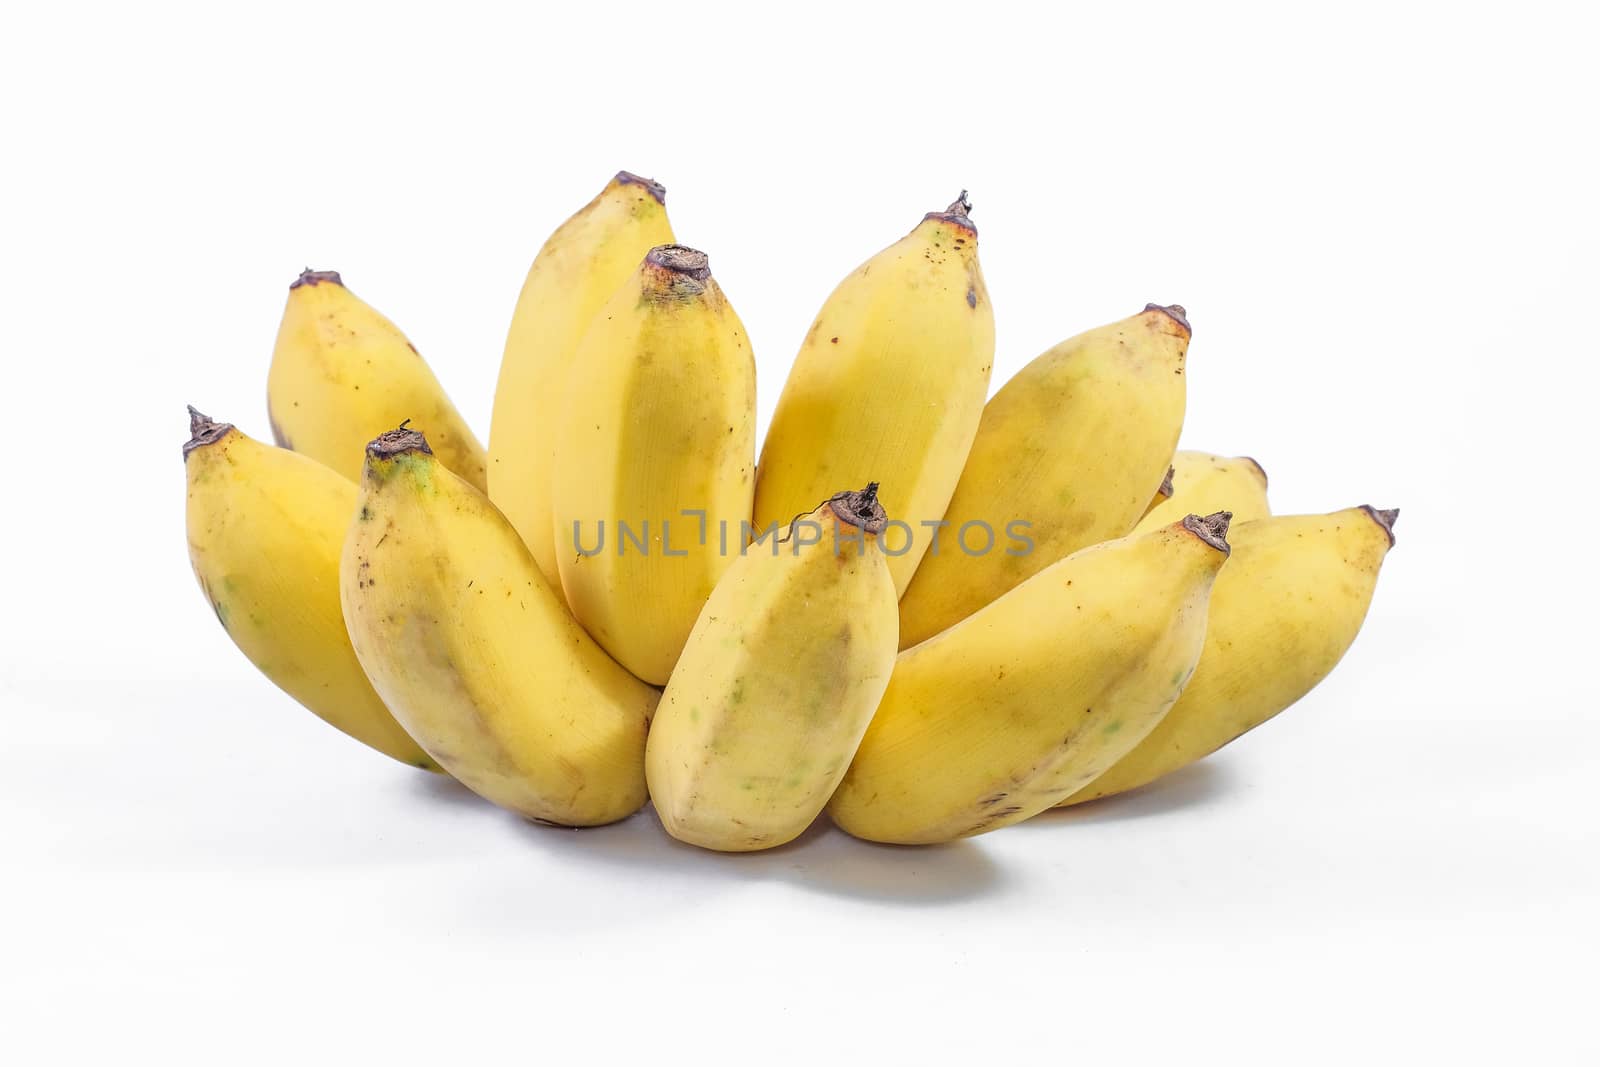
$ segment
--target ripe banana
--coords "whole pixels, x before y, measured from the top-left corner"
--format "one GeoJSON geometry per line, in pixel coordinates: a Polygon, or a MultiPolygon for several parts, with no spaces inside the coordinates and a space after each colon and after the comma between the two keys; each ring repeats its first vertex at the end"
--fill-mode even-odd
{"type": "Polygon", "coordinates": [[[1157,501],[1135,527],[1135,531],[1144,531],[1168,524],[1189,513],[1208,513],[1220,510],[1230,510],[1234,529],[1270,514],[1267,497],[1267,476],[1259,464],[1249,457],[1230,458],[1197,451],[1180,451],[1173,457],[1170,482],[1172,491],[1167,499],[1157,501]]]}
{"type": "Polygon", "coordinates": [[[1014,376],[984,408],[977,436],[946,513],[941,544],[927,555],[901,602],[901,647],[908,648],[948,628],[1042,569],[1084,547],[1127,534],[1138,521],[1161,484],[1178,439],[1185,408],[1185,358],[1191,332],[1182,307],[1151,305],[1139,314],[1073,337],[1039,356],[1014,376]]]}
{"type": "Polygon", "coordinates": [[[481,489],[485,484],[485,456],[482,448],[421,356],[394,324],[345,288],[338,272],[307,270],[291,285],[269,372],[268,403],[274,438],[280,446],[306,454],[354,481],[360,476],[364,446],[375,434],[408,420],[430,426],[443,463],[481,489]]]}
{"type": "Polygon", "coordinates": [[[332,726],[397,760],[433,771],[439,769],[389,713],[364,674],[345,631],[338,600],[338,568],[344,534],[356,505],[356,485],[310,458],[254,441],[228,423],[217,423],[190,407],[192,439],[183,448],[187,481],[187,536],[192,567],[216,616],[240,650],[275,684],[332,726]]]}
{"type": "Polygon", "coordinates": [[[711,274],[704,252],[669,244],[653,249],[597,316],[575,355],[552,485],[560,582],[575,616],[605,649],[634,674],[655,685],[665,685],[701,609],[746,540],[751,506],[755,421],[755,366],[745,329],[711,274]]]}
{"type": "Polygon", "coordinates": [[[566,825],[596,825],[616,821],[638,809],[646,798],[643,762],[646,730],[659,695],[611,661],[574,621],[544,580],[515,530],[487,498],[436,460],[422,434],[403,429],[384,433],[369,444],[357,511],[348,526],[339,575],[344,619],[358,658],[378,692],[418,742],[464,784],[490,801],[531,818],[566,825]]]}
{"type": "Polygon", "coordinates": [[[889,680],[896,656],[897,597],[879,539],[887,519],[871,484],[863,492],[838,494],[820,509],[820,518],[797,520],[786,542],[771,534],[750,547],[721,580],[700,615],[664,693],[647,742],[646,768],[651,797],[665,829],[678,840],[721,851],[746,851],[782,845],[799,835],[820,813],[845,772],[889,680]]]}
{"type": "Polygon", "coordinates": [[[1365,617],[1382,563],[1393,542],[1392,526],[1399,511],[1359,507],[1329,514],[1265,518],[1238,526],[1232,535],[1233,557],[1214,586],[1204,650],[1197,667],[1177,704],[1154,730],[1122,759],[1064,802],[1074,804],[1133,789],[1206,756],[1295,703],[1330,672],[1351,645],[1365,617]]]}
{"type": "Polygon", "coordinates": [[[887,692],[828,811],[836,824],[854,836],[890,843],[935,843],[989,831],[1030,817],[1074,793],[1122,757],[1156,725],[1178,697],[1201,652],[1211,583],[1227,557],[1227,514],[1221,513],[1091,547],[1052,565],[947,631],[899,655],[887,692]]]}
{"type": "Polygon", "coordinates": [[[674,241],[665,208],[665,189],[660,184],[625,171],[619,172],[594,200],[560,226],[543,245],[528,272],[513,315],[496,388],[488,454],[488,494],[517,529],[552,586],[560,588],[550,499],[556,432],[565,411],[567,375],[581,336],[601,307],[629,277],[650,248],[674,241]]]}
{"type": "Polygon", "coordinates": [[[820,310],[801,348],[778,403],[761,455],[754,508],[757,529],[763,531],[815,506],[838,486],[881,481],[884,506],[895,518],[882,540],[897,590],[903,594],[931,541],[929,524],[943,515],[972,443],[987,391],[994,350],[994,315],[978,262],[977,237],[965,192],[944,212],[929,213],[908,236],[874,256],[838,285],[820,310]]]}

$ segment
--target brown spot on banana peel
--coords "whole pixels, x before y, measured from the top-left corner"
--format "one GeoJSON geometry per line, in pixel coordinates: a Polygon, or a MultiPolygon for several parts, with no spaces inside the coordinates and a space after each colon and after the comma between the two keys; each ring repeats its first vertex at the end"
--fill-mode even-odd
{"type": "Polygon", "coordinates": [[[1183,527],[1209,546],[1227,555],[1232,551],[1225,537],[1232,517],[1232,512],[1222,511],[1203,517],[1192,514],[1186,516],[1180,521],[1183,527]]]}
{"type": "Polygon", "coordinates": [[[324,283],[329,283],[343,287],[342,278],[336,270],[317,271],[307,267],[289,287],[291,290],[306,286],[312,287],[324,283]]]}
{"type": "Polygon", "coordinates": [[[1376,509],[1369,505],[1362,505],[1360,509],[1368,515],[1383,531],[1387,537],[1391,548],[1395,545],[1395,537],[1393,531],[1394,524],[1398,517],[1399,509],[1376,509]]]}
{"type": "Polygon", "coordinates": [[[1021,811],[1022,807],[1014,805],[985,814],[979,821],[971,826],[959,836],[973,836],[987,830],[997,822],[1021,811]]]}
{"type": "Polygon", "coordinates": [[[970,232],[976,239],[977,233],[975,225],[969,217],[972,207],[967,190],[963,189],[957,199],[941,212],[930,212],[924,215],[924,221],[933,220],[941,221],[970,232]]]}
{"type": "Polygon", "coordinates": [[[658,203],[664,205],[666,194],[664,185],[651,179],[623,170],[616,173],[614,180],[618,185],[638,185],[645,189],[658,203]]]}
{"type": "Polygon", "coordinates": [[[234,429],[232,424],[217,422],[200,412],[191,404],[187,408],[190,418],[191,439],[182,446],[182,454],[185,460],[196,449],[210,445],[220,440],[230,431],[234,429]]]}

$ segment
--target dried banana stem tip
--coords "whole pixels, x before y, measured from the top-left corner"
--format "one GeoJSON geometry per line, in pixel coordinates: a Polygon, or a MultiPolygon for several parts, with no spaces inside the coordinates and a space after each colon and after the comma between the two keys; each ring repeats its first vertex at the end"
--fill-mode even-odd
{"type": "Polygon", "coordinates": [[[877,535],[885,529],[888,520],[887,515],[877,496],[879,483],[871,482],[861,491],[841,493],[830,499],[829,506],[839,520],[862,529],[865,533],[877,535]]]}
{"type": "Polygon", "coordinates": [[[190,418],[191,439],[182,446],[182,453],[185,459],[196,449],[216,442],[234,428],[231,424],[217,422],[200,412],[190,404],[187,408],[190,418]]]}
{"type": "Polygon", "coordinates": [[[1169,305],[1161,305],[1154,303],[1147,303],[1144,310],[1148,312],[1153,310],[1163,312],[1188,331],[1192,332],[1192,328],[1187,318],[1187,313],[1185,307],[1177,304],[1169,305]]]}
{"type": "Polygon", "coordinates": [[[314,286],[325,283],[343,286],[342,278],[337,271],[317,271],[307,267],[290,286],[291,290],[306,286],[314,286]]]}
{"type": "Polygon", "coordinates": [[[1175,467],[1170,465],[1158,490],[1158,494],[1164,499],[1169,498],[1173,495],[1174,487],[1175,467]]]}
{"type": "Polygon", "coordinates": [[[1384,532],[1388,538],[1390,547],[1394,547],[1395,541],[1393,527],[1399,513],[1399,508],[1387,509],[1376,509],[1369,505],[1362,505],[1361,510],[1367,513],[1384,532]]]}
{"type": "Polygon", "coordinates": [[[398,428],[381,434],[367,445],[366,452],[370,458],[388,458],[414,452],[433,454],[424,436],[420,431],[409,429],[404,423],[398,428]]]}
{"type": "Polygon", "coordinates": [[[925,220],[938,220],[957,225],[969,231],[975,236],[977,231],[970,218],[972,207],[967,190],[963,189],[960,194],[943,212],[930,212],[925,215],[925,220]]]}
{"type": "Polygon", "coordinates": [[[704,252],[681,245],[663,245],[651,249],[645,261],[659,268],[694,279],[699,282],[707,281],[711,276],[708,257],[704,252]]]}
{"type": "Polygon", "coordinates": [[[617,183],[623,185],[638,185],[642,187],[659,203],[664,205],[666,196],[666,189],[661,183],[624,170],[618,172],[614,178],[617,183]]]}
{"type": "Polygon", "coordinates": [[[1226,536],[1232,516],[1231,512],[1221,511],[1203,517],[1192,514],[1185,517],[1182,521],[1184,528],[1195,534],[1202,541],[1226,555],[1232,550],[1226,540],[1226,536]]]}

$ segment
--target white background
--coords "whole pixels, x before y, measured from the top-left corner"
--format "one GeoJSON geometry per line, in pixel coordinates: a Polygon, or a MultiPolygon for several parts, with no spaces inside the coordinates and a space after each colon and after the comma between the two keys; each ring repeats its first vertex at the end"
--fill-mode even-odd
{"type": "Polygon", "coordinates": [[[659,1],[532,10],[462,5],[18,5],[0,27],[0,354],[5,370],[0,818],[0,1026],[10,1062],[468,1062],[769,1061],[1048,1062],[1582,1061],[1598,1052],[1591,1003],[1597,931],[1594,414],[1597,379],[1596,69],[1589,4],[1062,6],[718,5],[659,1]],[[968,186],[999,325],[995,385],[1052,342],[1159,301],[1186,303],[1195,324],[1185,445],[1261,459],[1279,512],[1399,505],[1404,510],[1368,625],[1345,663],[1315,695],[1221,756],[1142,794],[933,851],[871,847],[824,828],[773,854],[720,858],[669,843],[648,814],[590,833],[535,828],[343,740],[260,679],[214,623],[189,574],[182,527],[185,402],[265,436],[265,371],[286,285],[304,265],[331,269],[405,328],[483,435],[508,316],[528,262],[546,235],[622,166],[664,180],[679,239],[707,250],[759,353],[763,424],[811,315],[839,277],[968,186]]]}

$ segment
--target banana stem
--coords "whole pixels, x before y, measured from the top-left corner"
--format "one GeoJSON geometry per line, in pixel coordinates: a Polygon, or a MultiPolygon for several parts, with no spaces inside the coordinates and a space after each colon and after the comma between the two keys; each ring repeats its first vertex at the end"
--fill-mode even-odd
{"type": "Polygon", "coordinates": [[[1203,542],[1226,555],[1231,552],[1226,536],[1232,517],[1232,512],[1222,511],[1202,517],[1191,513],[1182,520],[1183,527],[1194,534],[1203,542]]]}
{"type": "Polygon", "coordinates": [[[230,424],[217,422],[200,412],[191,404],[187,408],[190,418],[191,439],[183,445],[182,452],[185,459],[196,449],[213,443],[225,436],[234,427],[230,424]]]}
{"type": "Polygon", "coordinates": [[[337,271],[317,271],[307,267],[290,286],[291,290],[305,286],[315,286],[319,284],[326,283],[343,286],[342,278],[337,271]]]}
{"type": "Polygon", "coordinates": [[[1175,467],[1170,465],[1161,485],[1158,489],[1158,493],[1163,499],[1170,498],[1174,492],[1174,487],[1175,467]]]}
{"type": "Polygon", "coordinates": [[[861,529],[867,534],[879,534],[887,527],[887,515],[877,496],[879,483],[871,482],[863,490],[838,494],[828,502],[831,510],[841,521],[861,529]]]}
{"type": "Polygon", "coordinates": [[[1399,513],[1399,509],[1376,509],[1369,505],[1362,505],[1361,509],[1369,515],[1382,529],[1387,536],[1391,549],[1395,543],[1393,527],[1399,513]]]}
{"type": "Polygon", "coordinates": [[[422,432],[406,428],[407,419],[399,428],[381,434],[368,444],[366,451],[369,456],[376,458],[386,458],[413,452],[433,454],[422,432]]]}
{"type": "Polygon", "coordinates": [[[1144,311],[1161,311],[1177,322],[1186,330],[1193,330],[1187,319],[1187,312],[1185,307],[1179,304],[1167,305],[1161,305],[1154,303],[1147,303],[1144,311]]]}
{"type": "Polygon", "coordinates": [[[967,190],[963,189],[957,199],[940,212],[928,212],[924,217],[924,221],[937,220],[960,227],[968,231],[975,237],[977,232],[975,225],[970,218],[972,207],[967,190]]]}
{"type": "Polygon", "coordinates": [[[708,280],[711,276],[708,257],[704,252],[681,245],[662,245],[651,249],[645,259],[651,264],[674,273],[684,275],[700,282],[708,280]]]}
{"type": "Polygon", "coordinates": [[[614,180],[619,184],[624,185],[634,184],[642,186],[658,203],[664,204],[666,196],[666,189],[661,183],[624,170],[617,173],[614,180]]]}

